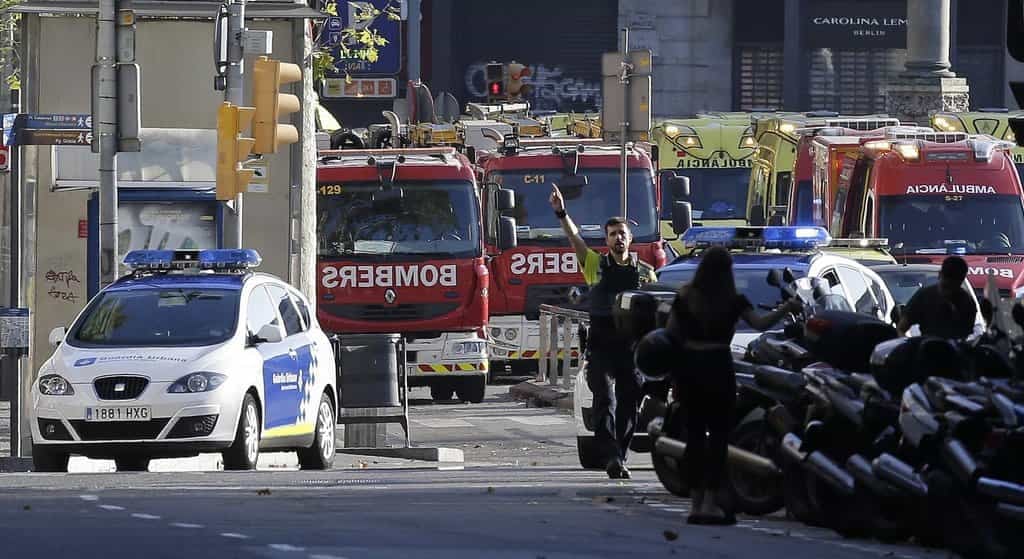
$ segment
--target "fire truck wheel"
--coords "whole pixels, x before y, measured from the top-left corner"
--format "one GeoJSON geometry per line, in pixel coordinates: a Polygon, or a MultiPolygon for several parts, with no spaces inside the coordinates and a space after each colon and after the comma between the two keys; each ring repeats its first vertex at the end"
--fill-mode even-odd
{"type": "Polygon", "coordinates": [[[463,378],[460,383],[456,386],[456,390],[459,400],[464,401],[468,401],[472,403],[482,403],[485,397],[486,387],[486,375],[478,375],[480,376],[467,377],[463,378]]]}
{"type": "Polygon", "coordinates": [[[430,386],[430,390],[431,396],[434,401],[444,401],[452,399],[454,388],[450,382],[441,380],[443,381],[434,381],[430,386]]]}

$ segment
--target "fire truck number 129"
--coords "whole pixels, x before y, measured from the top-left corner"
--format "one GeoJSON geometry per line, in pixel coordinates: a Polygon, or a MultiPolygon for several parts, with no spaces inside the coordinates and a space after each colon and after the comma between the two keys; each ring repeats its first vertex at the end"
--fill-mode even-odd
{"type": "Polygon", "coordinates": [[[334,195],[338,195],[342,194],[343,186],[339,184],[331,184],[327,185],[321,185],[319,188],[319,194],[327,196],[334,195]]]}

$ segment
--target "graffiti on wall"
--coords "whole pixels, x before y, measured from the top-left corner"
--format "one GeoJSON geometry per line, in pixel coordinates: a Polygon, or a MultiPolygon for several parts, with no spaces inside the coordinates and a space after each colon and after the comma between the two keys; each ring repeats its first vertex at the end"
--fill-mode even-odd
{"type": "Polygon", "coordinates": [[[74,270],[70,269],[54,269],[50,268],[45,275],[45,280],[48,284],[47,295],[52,298],[57,300],[74,304],[79,301],[80,295],[74,291],[81,288],[82,282],[74,270]]]}
{"type": "MultiPolygon", "coordinates": [[[[599,79],[590,81],[566,73],[562,66],[528,65],[530,75],[522,81],[532,87],[532,92],[528,98],[533,110],[552,110],[560,112],[573,112],[596,111],[601,107],[601,84],[599,79]]],[[[465,88],[470,98],[486,98],[485,62],[477,62],[468,66],[465,73],[465,88]]]]}

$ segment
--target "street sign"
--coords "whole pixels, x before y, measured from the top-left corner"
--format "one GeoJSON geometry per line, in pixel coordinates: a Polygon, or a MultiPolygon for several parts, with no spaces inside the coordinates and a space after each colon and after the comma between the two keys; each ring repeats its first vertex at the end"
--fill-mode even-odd
{"type": "Polygon", "coordinates": [[[347,82],[342,78],[325,78],[323,82],[323,97],[331,98],[370,99],[395,98],[397,89],[397,81],[393,78],[353,78],[347,82]]]}
{"type": "Polygon", "coordinates": [[[252,169],[254,172],[252,178],[249,183],[247,189],[247,193],[265,193],[269,192],[269,169],[267,161],[258,161],[248,162],[243,166],[247,169],[252,169]]]}
{"type": "MultiPolygon", "coordinates": [[[[325,77],[343,77],[347,73],[351,76],[384,75],[397,75],[401,70],[402,49],[401,44],[400,22],[388,17],[387,8],[396,6],[394,0],[366,0],[358,1],[350,0],[346,2],[339,2],[338,16],[328,18],[320,37],[321,44],[328,48],[335,60],[335,66],[326,70],[325,77]],[[387,41],[385,45],[377,46],[378,58],[373,62],[355,59],[345,59],[341,57],[339,44],[342,40],[342,30],[350,28],[358,30],[368,29],[377,31],[378,35],[387,41]],[[367,21],[356,21],[360,11],[372,8],[379,13],[367,21]]],[[[357,46],[352,43],[349,47],[357,46]]]]}
{"type": "Polygon", "coordinates": [[[9,307],[0,307],[0,350],[12,351],[13,350],[26,350],[28,347],[29,331],[29,309],[25,308],[9,307]]]}
{"type": "MultiPolygon", "coordinates": [[[[26,114],[13,115],[17,117],[15,127],[19,128],[38,129],[81,130],[91,130],[92,126],[92,116],[88,114],[37,114],[30,113],[26,114]]],[[[5,119],[5,129],[7,128],[5,119]]]]}
{"type": "Polygon", "coordinates": [[[0,171],[9,171],[10,169],[9,148],[6,146],[0,146],[0,171]]]}
{"type": "Polygon", "coordinates": [[[602,129],[605,139],[618,138],[621,134],[621,122],[629,120],[629,140],[650,141],[652,86],[652,52],[648,50],[635,50],[628,53],[626,63],[632,66],[629,72],[629,114],[625,115],[625,88],[619,79],[622,70],[623,56],[621,52],[605,53],[602,57],[603,88],[602,93],[602,129]]]}
{"type": "Polygon", "coordinates": [[[18,129],[13,136],[13,141],[10,145],[62,145],[91,146],[93,134],[88,130],[50,130],[28,129],[18,129]]]}

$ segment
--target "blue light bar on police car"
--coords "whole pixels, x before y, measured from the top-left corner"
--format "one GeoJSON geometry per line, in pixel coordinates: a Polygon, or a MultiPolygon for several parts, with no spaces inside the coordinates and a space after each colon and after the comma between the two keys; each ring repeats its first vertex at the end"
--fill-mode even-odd
{"type": "Polygon", "coordinates": [[[808,250],[829,244],[831,238],[827,231],[820,227],[693,227],[684,233],[681,240],[686,248],[705,248],[713,246],[721,246],[732,249],[758,248],[773,249],[808,250]]]}
{"type": "Polygon", "coordinates": [[[132,250],[124,257],[124,265],[134,270],[164,270],[194,268],[203,269],[244,269],[258,267],[263,259],[255,249],[208,249],[206,250],[132,250]]]}

